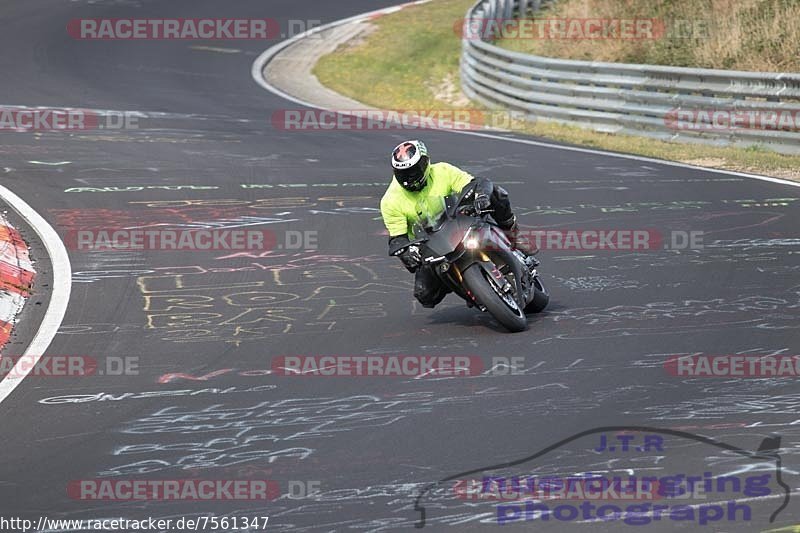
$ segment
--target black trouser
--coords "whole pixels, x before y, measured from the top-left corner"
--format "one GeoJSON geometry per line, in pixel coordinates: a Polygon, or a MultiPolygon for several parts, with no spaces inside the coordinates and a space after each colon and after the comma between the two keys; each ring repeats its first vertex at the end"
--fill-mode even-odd
{"type": "Polygon", "coordinates": [[[442,301],[450,291],[438,278],[433,270],[434,267],[430,265],[422,265],[417,270],[415,274],[414,296],[424,308],[432,308],[442,301]]]}
{"type": "MultiPolygon", "coordinates": [[[[423,265],[416,271],[414,295],[423,307],[432,308],[442,301],[450,291],[438,278],[430,265],[423,265]]],[[[513,215],[507,191],[501,187],[494,185],[490,198],[493,218],[502,229],[508,229],[513,219],[513,215]]]]}

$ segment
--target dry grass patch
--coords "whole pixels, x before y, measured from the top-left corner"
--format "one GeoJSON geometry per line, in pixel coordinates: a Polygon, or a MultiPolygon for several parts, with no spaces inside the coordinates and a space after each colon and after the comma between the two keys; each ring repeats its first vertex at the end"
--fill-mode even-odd
{"type": "Polygon", "coordinates": [[[723,69],[777,72],[800,72],[800,0],[560,0],[536,14],[536,18],[607,18],[611,19],[654,18],[664,22],[666,33],[662,38],[633,40],[611,39],[581,40],[555,39],[505,39],[497,43],[512,50],[559,58],[723,69]]]}

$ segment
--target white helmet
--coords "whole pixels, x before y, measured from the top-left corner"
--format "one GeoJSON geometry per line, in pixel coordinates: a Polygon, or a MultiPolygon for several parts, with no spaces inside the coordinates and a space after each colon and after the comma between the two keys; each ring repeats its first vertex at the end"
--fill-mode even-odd
{"type": "Polygon", "coordinates": [[[427,148],[424,143],[418,140],[406,141],[395,147],[392,153],[392,167],[394,171],[394,176],[400,185],[407,190],[414,192],[422,190],[427,183],[428,169],[430,160],[428,154],[427,148]]]}

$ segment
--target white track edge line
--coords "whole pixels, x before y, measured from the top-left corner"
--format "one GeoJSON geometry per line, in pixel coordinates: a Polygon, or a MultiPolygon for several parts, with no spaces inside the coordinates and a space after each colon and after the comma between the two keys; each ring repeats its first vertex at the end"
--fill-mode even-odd
{"type": "Polygon", "coordinates": [[[53,272],[52,288],[49,304],[36,333],[23,354],[24,360],[18,360],[13,369],[0,383],[0,404],[5,400],[33,369],[48,348],[59,328],[66,313],[71,293],[71,266],[68,254],[62,240],[52,226],[27,203],[6,187],[0,185],[0,196],[34,230],[42,241],[51,261],[53,272]]]}
{"type": "MultiPolygon", "coordinates": [[[[561,145],[527,139],[522,139],[475,131],[467,131],[441,128],[436,130],[457,134],[467,135],[541,147],[644,162],[701,171],[760,180],[789,186],[800,187],[800,182],[793,181],[774,177],[728,170],[703,167],[672,161],[593,149],[561,145]]],[[[363,22],[375,15],[392,13],[403,7],[427,2],[413,2],[368,12],[316,27],[294,36],[271,47],[258,56],[251,67],[251,75],[255,82],[263,88],[282,98],[306,107],[331,111],[335,111],[295,97],[287,93],[267,82],[262,73],[266,65],[281,51],[298,41],[316,33],[351,23],[363,22]]]]}

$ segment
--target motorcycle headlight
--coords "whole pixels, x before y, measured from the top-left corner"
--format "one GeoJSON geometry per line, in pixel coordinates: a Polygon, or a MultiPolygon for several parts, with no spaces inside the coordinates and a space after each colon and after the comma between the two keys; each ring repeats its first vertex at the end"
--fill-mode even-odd
{"type": "Polygon", "coordinates": [[[465,240],[464,243],[465,248],[469,250],[473,250],[478,249],[479,246],[479,242],[477,238],[472,237],[465,240]]]}

